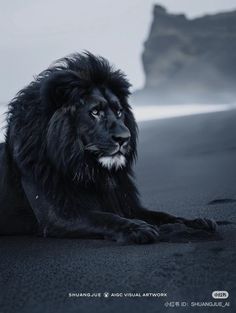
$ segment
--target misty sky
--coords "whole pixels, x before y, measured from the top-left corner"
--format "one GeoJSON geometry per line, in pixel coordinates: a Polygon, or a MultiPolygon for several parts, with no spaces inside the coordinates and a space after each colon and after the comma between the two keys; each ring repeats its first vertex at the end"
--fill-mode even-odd
{"type": "Polygon", "coordinates": [[[7,101],[12,98],[17,91],[32,80],[33,76],[37,74],[44,69],[54,60],[75,51],[87,50],[105,57],[126,72],[134,88],[140,88],[144,81],[140,56],[142,52],[144,42],[148,33],[152,17],[152,7],[154,3],[163,4],[170,12],[185,13],[189,17],[199,16],[203,14],[236,9],[236,0],[164,0],[160,1],[146,0],[66,0],[16,0],[12,1],[0,0],[0,21],[1,37],[0,46],[1,56],[0,60],[1,76],[1,90],[0,101],[7,101]]]}

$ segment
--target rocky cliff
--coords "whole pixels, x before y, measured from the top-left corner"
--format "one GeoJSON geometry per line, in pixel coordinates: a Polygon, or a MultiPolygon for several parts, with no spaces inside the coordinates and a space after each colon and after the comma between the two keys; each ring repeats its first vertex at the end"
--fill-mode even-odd
{"type": "Polygon", "coordinates": [[[207,15],[199,18],[189,19],[183,14],[176,15],[168,13],[165,8],[155,4],[153,12],[153,20],[148,38],[145,43],[142,58],[146,80],[145,85],[143,90],[137,92],[135,98],[143,99],[149,97],[150,102],[172,103],[199,102],[209,103],[214,102],[234,102],[236,90],[236,11],[211,15],[207,15]]]}

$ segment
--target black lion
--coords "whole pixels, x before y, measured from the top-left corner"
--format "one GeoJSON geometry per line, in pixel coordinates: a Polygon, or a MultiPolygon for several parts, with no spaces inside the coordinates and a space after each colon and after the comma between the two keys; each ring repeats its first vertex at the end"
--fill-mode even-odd
{"type": "Polygon", "coordinates": [[[0,173],[1,177],[0,190],[0,234],[5,235],[33,234],[52,237],[103,238],[125,243],[151,243],[159,240],[158,226],[167,223],[182,223],[191,227],[214,231],[216,225],[213,221],[205,219],[188,220],[160,212],[150,211],[142,207],[132,176],[132,164],[136,157],[137,126],[128,101],[130,85],[125,76],[120,70],[115,70],[104,58],[95,56],[89,53],[71,55],[58,61],[42,73],[29,85],[20,91],[9,105],[7,124],[6,141],[0,145],[0,173]]]}

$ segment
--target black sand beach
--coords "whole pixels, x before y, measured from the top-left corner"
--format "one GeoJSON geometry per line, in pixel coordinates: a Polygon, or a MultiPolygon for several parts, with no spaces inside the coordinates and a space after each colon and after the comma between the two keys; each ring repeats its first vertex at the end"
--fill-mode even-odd
{"type": "MultiPolygon", "coordinates": [[[[59,313],[82,312],[130,312],[194,312],[235,312],[236,308],[236,267],[236,225],[224,225],[219,227],[220,240],[206,240],[197,242],[173,243],[160,243],[149,245],[120,246],[111,242],[95,240],[49,239],[22,237],[0,237],[0,313],[14,312],[41,313],[55,312],[59,313]],[[211,307],[207,308],[191,307],[191,301],[215,302],[211,295],[213,290],[225,290],[229,292],[229,299],[220,301],[230,301],[230,308],[211,307]],[[167,297],[147,297],[125,298],[103,297],[103,292],[116,293],[167,293],[167,297]],[[102,299],[69,297],[68,293],[102,293],[102,299]],[[188,307],[167,307],[163,304],[167,302],[188,302],[188,307]]],[[[155,210],[161,210],[187,217],[205,217],[236,222],[236,110],[231,111],[140,123],[139,158],[136,168],[137,177],[144,204],[155,210]]]]}

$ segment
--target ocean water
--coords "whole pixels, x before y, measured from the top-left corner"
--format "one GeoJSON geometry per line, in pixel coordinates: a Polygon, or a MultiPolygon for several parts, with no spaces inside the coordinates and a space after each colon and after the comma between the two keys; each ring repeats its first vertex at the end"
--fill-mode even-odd
{"type": "Polygon", "coordinates": [[[180,117],[185,116],[189,116],[197,114],[204,114],[208,113],[219,112],[234,109],[236,108],[236,105],[228,104],[200,104],[202,105],[196,104],[188,104],[186,105],[178,105],[148,106],[138,106],[134,108],[134,113],[137,121],[140,122],[154,120],[180,117]]]}
{"type": "MultiPolygon", "coordinates": [[[[190,116],[196,114],[203,114],[215,112],[219,112],[234,109],[236,108],[236,105],[230,104],[215,104],[217,105],[211,104],[212,105],[206,104],[190,104],[186,105],[175,105],[151,106],[147,105],[143,106],[133,106],[133,111],[137,121],[140,122],[154,120],[164,119],[171,118],[175,118],[183,116],[190,116]]],[[[5,113],[7,109],[5,104],[0,104],[0,141],[3,141],[4,139],[5,113]]]]}

